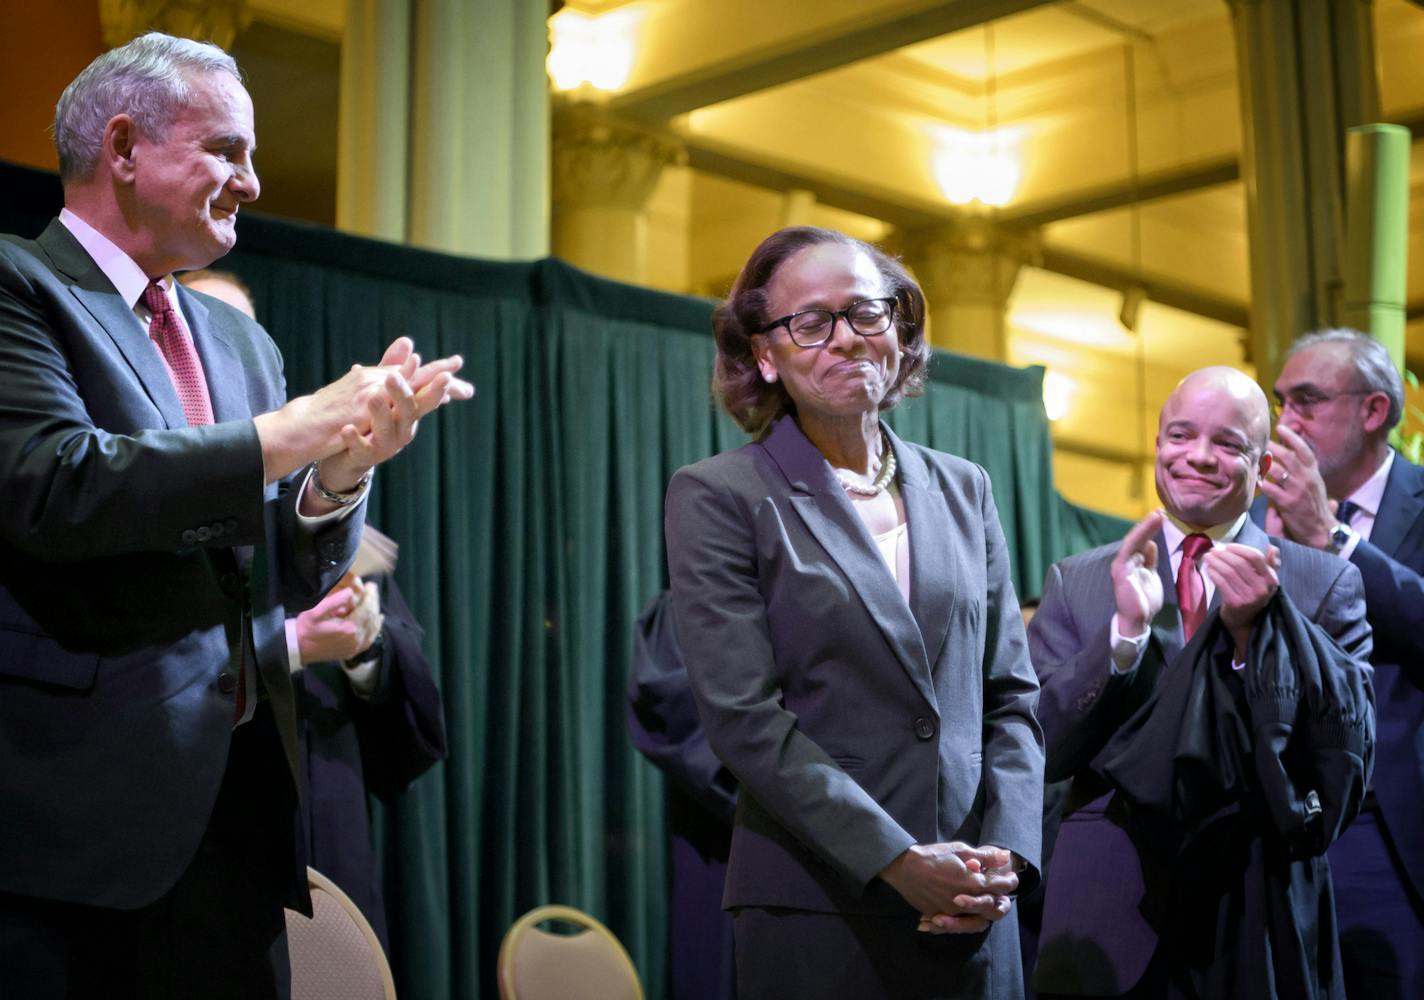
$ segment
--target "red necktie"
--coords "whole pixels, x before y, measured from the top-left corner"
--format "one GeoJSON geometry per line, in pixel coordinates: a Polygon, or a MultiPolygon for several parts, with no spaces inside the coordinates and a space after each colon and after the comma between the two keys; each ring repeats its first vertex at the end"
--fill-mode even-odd
{"type": "Polygon", "coordinates": [[[149,335],[159,349],[175,386],[189,426],[209,425],[215,422],[202,366],[192,343],[184,334],[172,305],[161,283],[155,280],[148,285],[143,294],[143,300],[151,313],[149,335]]]}
{"type": "MultiPolygon", "coordinates": [[[[214,419],[204,373],[193,345],[184,334],[165,290],[159,281],[152,281],[145,289],[142,299],[151,313],[149,334],[161,353],[177,392],[189,426],[212,425],[214,419]]],[[[245,713],[246,697],[245,664],[240,664],[235,695],[234,720],[239,722],[245,713]]]]}
{"type": "Polygon", "coordinates": [[[1185,639],[1189,641],[1204,619],[1206,612],[1205,588],[1197,560],[1212,547],[1211,539],[1204,534],[1194,533],[1185,537],[1182,546],[1182,558],[1177,574],[1176,583],[1179,606],[1182,617],[1185,639]]]}

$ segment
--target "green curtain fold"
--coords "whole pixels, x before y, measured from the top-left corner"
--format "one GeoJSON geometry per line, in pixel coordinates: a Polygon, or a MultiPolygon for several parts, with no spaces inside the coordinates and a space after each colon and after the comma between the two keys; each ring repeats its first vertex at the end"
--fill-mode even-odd
{"type": "MultiPolygon", "coordinates": [[[[461,353],[477,397],[422,421],[417,441],[378,473],[369,518],[401,544],[397,578],[426,634],[426,647],[446,705],[452,758],[423,776],[391,807],[374,804],[400,994],[409,1000],[496,997],[495,959],[503,931],[534,905],[556,901],[582,907],[607,922],[627,946],[652,998],[664,995],[667,864],[662,777],[633,751],[625,731],[623,694],[631,657],[633,621],[642,603],[665,585],[661,506],[666,483],[677,468],[745,440],[711,404],[710,303],[597,280],[553,259],[514,265],[459,259],[243,213],[237,251],[218,265],[240,273],[254,291],[260,318],[284,353],[289,395],[310,391],[358,362],[373,362],[396,335],[411,334],[425,357],[461,353]]],[[[1050,440],[1041,402],[1042,369],[1017,370],[942,353],[935,355],[926,394],[895,410],[889,420],[905,437],[976,460],[989,469],[1021,592],[1035,596],[1052,559],[1122,535],[1126,522],[1078,510],[1052,489],[1050,440]]],[[[0,210],[0,230],[35,235],[58,209],[58,189],[51,175],[0,165],[0,174],[19,195],[0,210]]]]}

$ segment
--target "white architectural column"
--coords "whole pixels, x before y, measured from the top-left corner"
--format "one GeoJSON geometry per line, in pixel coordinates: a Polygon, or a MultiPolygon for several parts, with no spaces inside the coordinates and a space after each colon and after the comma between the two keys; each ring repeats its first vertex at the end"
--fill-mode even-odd
{"type": "Polygon", "coordinates": [[[1251,269],[1250,357],[1263,384],[1272,384],[1288,344],[1303,333],[1342,322],[1342,256],[1344,248],[1344,149],[1346,129],[1376,120],[1378,109],[1371,0],[1229,0],[1235,37],[1242,113],[1242,178],[1246,192],[1251,269]]]}
{"type": "Polygon", "coordinates": [[[251,24],[253,15],[247,0],[100,0],[99,7],[102,39],[106,47],[118,47],[149,30],[159,30],[180,37],[209,41],[225,49],[230,49],[237,32],[251,24]]]}
{"type": "Polygon", "coordinates": [[[341,56],[337,176],[337,228],[362,235],[404,243],[407,237],[411,52],[410,33],[413,0],[348,0],[341,56]]]}
{"type": "Polygon", "coordinates": [[[1008,361],[1007,306],[1021,267],[1037,258],[1039,248],[1038,233],[1003,229],[983,217],[967,216],[961,221],[917,229],[897,231],[891,243],[917,278],[928,301],[928,335],[933,346],[1000,362],[1008,361]]]}
{"type": "Polygon", "coordinates": [[[498,259],[530,259],[548,254],[549,197],[548,86],[545,72],[547,3],[542,0],[488,0],[477,5],[457,0],[349,0],[342,73],[341,152],[338,168],[338,227],[454,253],[498,259]]]}
{"type": "Polygon", "coordinates": [[[665,166],[681,161],[682,150],[669,139],[590,111],[571,109],[557,118],[553,144],[553,252],[564,260],[595,273],[629,283],[646,284],[648,268],[646,204],[665,166]]]}

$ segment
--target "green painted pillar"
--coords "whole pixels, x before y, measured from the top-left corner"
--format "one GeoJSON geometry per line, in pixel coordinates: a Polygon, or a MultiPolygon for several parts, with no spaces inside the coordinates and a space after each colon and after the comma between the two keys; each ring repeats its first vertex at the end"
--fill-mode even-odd
{"type": "Polygon", "coordinates": [[[1343,323],[1372,335],[1386,346],[1397,366],[1403,369],[1405,341],[1411,133],[1398,125],[1372,124],[1350,128],[1347,138],[1347,246],[1344,264],[1345,284],[1343,323]]]}

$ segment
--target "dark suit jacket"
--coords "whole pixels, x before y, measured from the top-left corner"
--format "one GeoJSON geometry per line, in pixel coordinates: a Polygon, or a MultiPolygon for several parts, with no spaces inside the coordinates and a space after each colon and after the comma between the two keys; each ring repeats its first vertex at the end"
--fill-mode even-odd
{"type": "MultiPolygon", "coordinates": [[[[1359,543],[1349,559],[1360,571],[1363,581],[1368,619],[1374,630],[1373,668],[1378,712],[1374,789],[1382,819],[1415,893],[1424,897],[1424,470],[1396,453],[1370,539],[1359,543]]],[[[1252,516],[1260,523],[1267,507],[1262,499],[1253,507],[1252,516]]]]}
{"type": "Polygon", "coordinates": [[[634,746],[668,778],[666,807],[671,875],[669,907],[668,1000],[727,1000],[735,996],[732,919],[721,907],[736,803],[736,781],[710,748],[696,706],[684,659],[676,640],[670,591],[662,591],[643,607],[635,627],[633,661],[627,693],[627,725],[634,746]]]}
{"type": "MultiPolygon", "coordinates": [[[[911,548],[911,598],[908,606],[831,468],[790,417],[782,417],[764,440],[680,470],[668,488],[666,530],[676,629],[711,746],[741,783],[724,905],[786,907],[822,912],[895,914],[914,924],[910,907],[876,875],[910,844],[954,840],[999,845],[1025,857],[1024,890],[1037,882],[1042,786],[1041,735],[1032,714],[1037,694],[1009,572],[1008,554],[985,472],[969,462],[890,438],[899,466],[911,548]]],[[[990,939],[1009,946],[1000,959],[1018,963],[1012,925],[990,939]]]]}
{"type": "Polygon", "coordinates": [[[423,632],[392,578],[378,577],[383,615],[383,642],[375,690],[368,699],[355,695],[340,663],[315,663],[294,675],[301,728],[303,786],[306,793],[303,813],[309,863],[337,883],[366,915],[389,952],[389,942],[379,875],[373,853],[368,793],[388,801],[402,793],[414,779],[447,756],[446,736],[440,695],[421,647],[423,632]]]}
{"type": "MultiPolygon", "coordinates": [[[[1109,566],[1119,546],[1109,545],[1063,560],[1049,569],[1041,605],[1029,627],[1030,647],[1043,689],[1038,714],[1045,731],[1048,780],[1073,780],[1046,881],[1043,923],[1033,987],[1041,992],[1118,996],[1140,981],[1157,948],[1168,876],[1100,775],[1101,754],[1110,737],[1149,699],[1163,670],[1169,670],[1184,648],[1181,621],[1165,540],[1158,535],[1159,571],[1163,584],[1164,606],[1154,620],[1142,661],[1127,675],[1111,673],[1110,626],[1115,609],[1109,566]]],[[[1293,543],[1275,540],[1281,551],[1280,584],[1302,614],[1361,662],[1371,649],[1358,571],[1341,560],[1293,543]]],[[[1236,540],[1263,550],[1271,540],[1249,520],[1236,540]]]]}
{"type": "MultiPolygon", "coordinates": [[[[0,489],[6,500],[0,516],[0,761],[0,891],[120,908],[143,906],[167,891],[188,864],[207,823],[224,770],[233,722],[231,680],[241,661],[260,671],[295,783],[296,725],[283,626],[284,608],[302,610],[333,585],[354,552],[361,512],[311,533],[296,526],[295,491],[264,483],[261,447],[249,416],[281,406],[284,392],[279,353],[260,327],[223,304],[180,288],[180,300],[206,371],[217,424],[189,429],[167,370],[134,315],[77,241],[56,220],[36,242],[0,236],[0,489]]],[[[283,856],[292,857],[291,898],[306,903],[290,826],[283,856]]]]}

